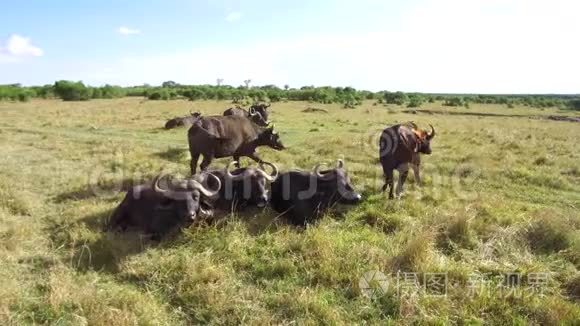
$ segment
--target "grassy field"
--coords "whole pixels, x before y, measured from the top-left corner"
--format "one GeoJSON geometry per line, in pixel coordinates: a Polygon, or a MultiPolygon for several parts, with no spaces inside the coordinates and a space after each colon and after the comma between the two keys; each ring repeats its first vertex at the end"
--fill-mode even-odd
{"type": "MultiPolygon", "coordinates": [[[[515,107],[473,105],[469,108],[445,108],[435,102],[421,109],[510,116],[476,116],[400,112],[407,108],[375,106],[370,101],[355,109],[302,102],[274,103],[271,117],[289,150],[281,152],[261,148],[262,157],[286,169],[311,169],[315,164],[343,158],[354,184],[365,196],[364,203],[349,210],[339,208],[316,225],[301,230],[287,225],[271,211],[248,211],[211,226],[193,227],[155,244],[133,234],[109,234],[101,232],[102,224],[123,196],[122,186],[143,181],[162,170],[188,175],[189,158],[185,129],[161,130],[166,119],[196,110],[206,114],[219,114],[231,104],[224,102],[147,101],[129,98],[83,102],[35,101],[24,103],[0,103],[0,324],[116,325],[245,324],[356,324],[413,323],[537,324],[578,323],[580,314],[580,123],[548,121],[534,116],[573,113],[515,107]],[[423,157],[423,188],[416,187],[411,173],[404,198],[388,202],[380,192],[382,175],[377,156],[378,135],[385,126],[408,120],[434,125],[438,133],[432,144],[433,155],[423,157]],[[445,296],[429,283],[432,274],[447,277],[445,296]],[[328,113],[301,113],[308,107],[327,109],[328,113]],[[519,281],[503,283],[506,274],[520,276],[519,281]],[[363,277],[370,279],[367,291],[363,277]]],[[[223,166],[228,160],[215,160],[214,166],[223,166]]]]}

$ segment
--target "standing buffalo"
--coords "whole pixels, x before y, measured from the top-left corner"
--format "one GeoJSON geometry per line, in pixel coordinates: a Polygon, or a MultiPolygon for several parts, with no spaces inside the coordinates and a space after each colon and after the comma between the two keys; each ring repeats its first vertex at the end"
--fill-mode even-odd
{"type": "Polygon", "coordinates": [[[343,161],[339,160],[335,169],[320,171],[320,165],[316,166],[312,172],[294,171],[283,173],[271,184],[271,205],[273,209],[280,213],[288,216],[290,222],[295,225],[304,225],[317,219],[328,209],[338,203],[354,205],[361,201],[361,195],[355,191],[345,170],[343,161]]]}
{"type": "Polygon", "coordinates": [[[211,215],[211,207],[206,203],[218,194],[221,187],[221,180],[214,175],[206,173],[187,179],[169,182],[162,182],[162,176],[157,176],[151,184],[139,185],[129,190],[123,200],[115,210],[109,220],[107,228],[111,230],[120,229],[124,231],[128,228],[136,228],[147,234],[151,234],[157,237],[164,234],[174,227],[191,223],[197,218],[198,214],[211,215]],[[212,190],[203,184],[208,183],[210,176],[216,188],[212,190]]]}
{"type": "Polygon", "coordinates": [[[188,116],[180,117],[176,117],[171,119],[167,121],[164,127],[166,129],[172,129],[181,126],[188,126],[192,125],[195,121],[195,120],[201,116],[201,113],[197,112],[193,112],[188,116]]]}
{"type": "Polygon", "coordinates": [[[255,104],[250,107],[248,111],[238,106],[234,108],[230,108],[223,112],[223,116],[242,116],[246,117],[250,119],[255,123],[261,126],[266,126],[270,123],[268,119],[269,117],[268,109],[271,105],[261,104],[255,104]]]}
{"type": "Polygon", "coordinates": [[[379,147],[379,155],[385,178],[385,184],[381,190],[386,191],[389,187],[389,199],[394,198],[394,183],[393,172],[396,168],[399,172],[399,180],[396,191],[397,197],[401,194],[403,190],[404,183],[407,177],[409,166],[411,165],[417,180],[420,184],[419,168],[420,162],[420,153],[431,154],[430,142],[435,135],[435,129],[430,125],[431,131],[427,132],[418,128],[412,121],[407,123],[395,125],[384,129],[381,135],[379,147]]]}
{"type": "Polygon", "coordinates": [[[193,176],[196,173],[197,165],[200,155],[204,156],[200,167],[202,171],[205,171],[214,158],[220,158],[233,156],[234,160],[239,162],[239,157],[246,156],[260,163],[263,162],[256,152],[256,148],[260,146],[268,146],[276,150],[281,150],[285,149],[278,134],[273,129],[273,127],[266,128],[257,125],[245,117],[235,116],[210,116],[198,119],[188,131],[188,136],[189,148],[191,156],[191,172],[193,176]]]}
{"type": "Polygon", "coordinates": [[[266,162],[262,163],[260,168],[238,168],[232,171],[229,169],[238,162],[232,161],[224,170],[212,170],[210,173],[214,174],[220,179],[222,187],[220,188],[219,197],[214,203],[214,207],[222,209],[235,211],[239,208],[243,208],[252,205],[261,208],[265,207],[269,200],[267,185],[277,179],[278,173],[278,169],[274,164],[266,162]],[[263,165],[269,165],[272,169],[271,174],[265,173],[263,165]]]}

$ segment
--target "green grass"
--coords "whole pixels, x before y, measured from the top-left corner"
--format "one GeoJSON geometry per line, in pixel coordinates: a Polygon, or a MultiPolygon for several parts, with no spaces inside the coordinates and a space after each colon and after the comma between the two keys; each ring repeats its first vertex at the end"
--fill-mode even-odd
{"type": "MultiPolygon", "coordinates": [[[[231,104],[224,102],[146,101],[130,98],[84,102],[33,101],[26,103],[0,103],[0,263],[0,324],[182,325],[203,323],[224,324],[359,324],[412,323],[537,324],[576,323],[580,318],[579,292],[580,246],[580,147],[577,142],[580,124],[526,118],[563,112],[489,105],[471,105],[470,109],[442,107],[440,103],[425,104],[422,109],[511,115],[507,117],[402,113],[407,108],[374,106],[371,101],[356,109],[343,109],[338,105],[315,105],[329,112],[300,112],[313,104],[304,102],[274,103],[271,117],[289,150],[279,152],[261,148],[262,158],[276,163],[283,169],[310,169],[321,161],[331,163],[342,157],[355,186],[366,196],[363,204],[349,209],[340,206],[317,224],[301,230],[287,225],[272,212],[253,210],[225,218],[216,225],[192,227],[154,244],[135,234],[109,234],[101,232],[103,222],[123,196],[122,189],[147,179],[162,169],[187,176],[189,159],[185,129],[161,130],[167,118],[198,110],[205,114],[220,113],[231,104]],[[378,134],[385,126],[408,120],[434,125],[438,133],[432,144],[433,155],[423,157],[423,188],[416,186],[411,172],[403,199],[389,202],[379,191],[383,181],[377,155],[378,134]],[[422,290],[412,295],[401,295],[393,287],[367,298],[358,286],[364,273],[377,270],[385,274],[391,285],[396,284],[397,272],[448,273],[447,296],[437,298],[422,290]],[[469,283],[473,273],[497,276],[505,273],[546,273],[550,275],[541,295],[508,295],[497,291],[469,294],[469,283]]],[[[214,164],[221,167],[229,161],[220,158],[214,164]]]]}

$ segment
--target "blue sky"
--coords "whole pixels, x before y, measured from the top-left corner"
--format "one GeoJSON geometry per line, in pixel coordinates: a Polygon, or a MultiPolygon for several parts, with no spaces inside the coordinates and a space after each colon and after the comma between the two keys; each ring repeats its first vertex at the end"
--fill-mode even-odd
{"type": "Polygon", "coordinates": [[[197,84],[214,84],[217,78],[223,78],[226,84],[240,85],[244,79],[252,79],[254,85],[275,84],[282,86],[323,85],[346,86],[376,90],[440,92],[519,93],[580,93],[580,45],[577,40],[580,30],[580,2],[573,0],[421,0],[400,1],[378,0],[261,1],[256,0],[146,1],[50,1],[4,0],[0,14],[0,83],[46,84],[60,79],[81,80],[91,85],[114,84],[124,85],[159,84],[166,80],[197,84]]]}

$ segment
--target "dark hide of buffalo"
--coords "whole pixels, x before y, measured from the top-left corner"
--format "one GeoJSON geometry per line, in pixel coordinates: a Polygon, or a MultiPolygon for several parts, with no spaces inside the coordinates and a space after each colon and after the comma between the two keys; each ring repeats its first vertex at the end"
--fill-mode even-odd
{"type": "Polygon", "coordinates": [[[281,174],[271,185],[271,198],[270,202],[273,209],[279,213],[286,216],[291,223],[295,225],[305,225],[321,217],[324,212],[336,204],[344,204],[353,205],[361,202],[361,195],[354,190],[347,174],[343,167],[343,162],[339,160],[336,168],[331,170],[319,171],[320,165],[316,167],[313,172],[299,171],[292,171],[281,174]]]}
{"type": "Polygon", "coordinates": [[[164,127],[166,129],[171,129],[182,126],[191,126],[201,115],[201,113],[197,112],[193,113],[192,113],[188,116],[180,117],[176,117],[167,121],[164,127]]]}
{"type": "Polygon", "coordinates": [[[134,229],[158,237],[177,227],[188,225],[197,219],[199,215],[212,215],[211,208],[207,203],[218,194],[222,184],[218,178],[211,174],[202,174],[188,179],[169,182],[164,178],[158,175],[152,183],[136,186],[129,190],[123,200],[114,211],[110,218],[107,226],[107,230],[118,230],[125,231],[129,229],[134,229]],[[215,188],[211,189],[203,184],[211,181],[215,188]]]}
{"type": "Polygon", "coordinates": [[[203,160],[199,167],[204,171],[206,170],[214,158],[233,157],[235,161],[239,161],[239,157],[246,156],[259,163],[263,162],[256,152],[256,148],[260,146],[267,146],[277,150],[281,150],[285,149],[278,134],[274,131],[273,127],[266,128],[257,125],[245,117],[235,116],[210,116],[198,119],[188,131],[188,136],[189,148],[191,156],[191,164],[190,166],[192,175],[196,174],[197,164],[200,156],[203,155],[203,160]]]}
{"type": "Polygon", "coordinates": [[[401,194],[403,190],[404,183],[407,177],[409,167],[412,167],[418,182],[420,183],[419,171],[420,159],[420,154],[431,154],[430,142],[435,135],[435,131],[432,125],[430,133],[419,129],[416,124],[410,122],[396,125],[384,129],[381,135],[379,147],[379,158],[382,166],[385,179],[385,184],[381,190],[385,191],[389,188],[389,198],[394,198],[394,183],[393,172],[396,168],[399,172],[399,181],[397,185],[397,197],[401,194]]]}
{"type": "Polygon", "coordinates": [[[266,173],[262,164],[260,168],[249,167],[230,170],[232,166],[238,162],[232,161],[224,170],[211,170],[210,172],[218,177],[221,182],[221,186],[218,199],[212,203],[215,208],[232,212],[238,211],[250,206],[255,206],[259,208],[263,208],[268,204],[269,198],[268,184],[276,180],[278,173],[278,169],[273,163],[264,162],[264,165],[270,166],[272,170],[271,174],[266,173]]]}
{"type": "Polygon", "coordinates": [[[224,111],[223,115],[226,116],[230,116],[230,115],[247,117],[255,123],[261,126],[268,126],[270,122],[268,121],[269,115],[268,109],[271,105],[261,104],[254,104],[247,110],[244,109],[238,106],[234,108],[230,108],[224,111]]]}

